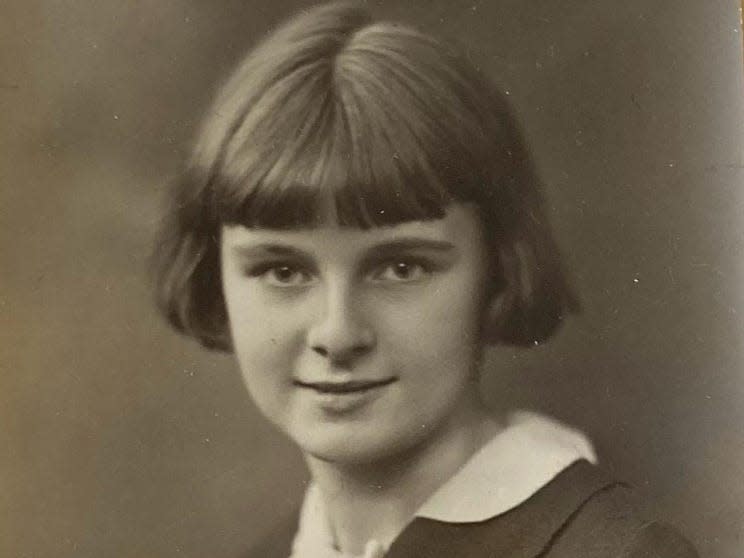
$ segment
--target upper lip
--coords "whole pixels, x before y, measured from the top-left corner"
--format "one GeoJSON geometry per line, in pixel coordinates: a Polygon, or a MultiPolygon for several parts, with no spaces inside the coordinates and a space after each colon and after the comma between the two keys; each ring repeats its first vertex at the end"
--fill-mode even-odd
{"type": "Polygon", "coordinates": [[[396,377],[385,378],[387,379],[375,380],[367,380],[333,381],[322,381],[312,382],[296,380],[293,383],[298,386],[313,389],[320,392],[327,393],[336,393],[340,394],[357,392],[387,385],[395,381],[396,377]]]}

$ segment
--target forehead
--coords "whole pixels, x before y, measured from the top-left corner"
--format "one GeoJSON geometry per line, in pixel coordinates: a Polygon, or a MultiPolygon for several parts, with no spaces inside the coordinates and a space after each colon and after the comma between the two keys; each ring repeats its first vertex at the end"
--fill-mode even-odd
{"type": "Polygon", "coordinates": [[[448,244],[459,249],[480,249],[483,243],[482,227],[476,209],[468,204],[454,204],[446,210],[444,217],[436,219],[407,221],[399,224],[375,227],[365,229],[340,226],[333,222],[325,223],[317,227],[286,230],[282,229],[250,228],[240,225],[224,225],[222,232],[222,248],[229,255],[233,249],[240,251],[248,248],[279,244],[289,246],[313,253],[330,253],[336,255],[360,253],[383,244],[404,240],[416,242],[416,240],[448,244]]]}

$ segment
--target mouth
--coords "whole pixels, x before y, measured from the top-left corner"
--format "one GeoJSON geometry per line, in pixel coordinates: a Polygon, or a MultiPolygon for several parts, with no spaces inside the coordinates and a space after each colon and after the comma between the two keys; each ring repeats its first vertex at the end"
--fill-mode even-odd
{"type": "Polygon", "coordinates": [[[394,382],[398,378],[393,377],[381,380],[357,380],[342,382],[306,382],[295,380],[294,385],[302,388],[311,389],[320,393],[331,394],[349,394],[360,393],[368,391],[388,385],[394,382]]]}

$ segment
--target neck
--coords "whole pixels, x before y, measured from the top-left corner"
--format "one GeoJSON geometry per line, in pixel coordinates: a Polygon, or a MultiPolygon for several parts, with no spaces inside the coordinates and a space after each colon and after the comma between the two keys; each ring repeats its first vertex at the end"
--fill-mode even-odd
{"type": "Polygon", "coordinates": [[[429,433],[425,441],[406,451],[373,463],[347,465],[324,461],[310,456],[306,457],[312,476],[322,495],[330,526],[338,549],[353,554],[361,554],[367,542],[373,538],[387,547],[411,520],[418,508],[468,460],[481,447],[499,431],[500,427],[481,404],[471,406],[459,416],[429,433]]]}

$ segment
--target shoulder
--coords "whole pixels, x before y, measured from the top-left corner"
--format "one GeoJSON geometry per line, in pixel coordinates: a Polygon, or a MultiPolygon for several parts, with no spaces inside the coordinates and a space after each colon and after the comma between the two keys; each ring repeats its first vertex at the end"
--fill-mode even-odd
{"type": "Polygon", "coordinates": [[[694,558],[698,556],[694,548],[675,528],[662,522],[652,519],[644,512],[642,498],[629,486],[619,482],[605,487],[593,493],[572,512],[561,526],[552,536],[545,557],[557,558],[586,556],[616,558],[694,558]]]}
{"type": "Polygon", "coordinates": [[[517,558],[535,557],[554,558],[695,558],[697,554],[689,543],[674,529],[654,521],[649,521],[643,511],[642,501],[631,487],[614,479],[608,473],[586,461],[578,461],[567,468],[523,503],[486,521],[466,523],[453,523],[417,518],[393,544],[388,554],[389,558],[418,558],[450,556],[517,558]]]}

